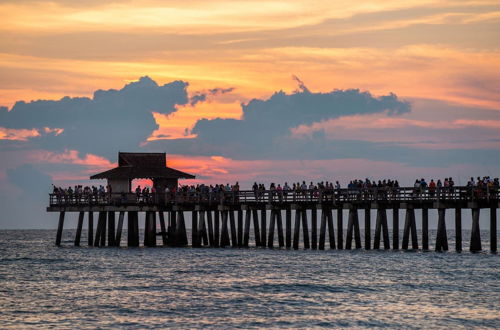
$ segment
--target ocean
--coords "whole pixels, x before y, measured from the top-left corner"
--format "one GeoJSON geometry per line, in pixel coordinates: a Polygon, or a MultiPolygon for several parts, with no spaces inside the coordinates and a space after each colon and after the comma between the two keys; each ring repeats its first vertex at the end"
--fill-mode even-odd
{"type": "MultiPolygon", "coordinates": [[[[64,230],[62,247],[54,246],[55,230],[2,230],[0,236],[0,328],[219,328],[312,328],[327,327],[380,328],[500,328],[500,257],[488,252],[488,231],[482,231],[484,253],[466,252],[470,231],[464,230],[464,253],[454,253],[453,232],[449,232],[450,252],[335,250],[299,250],[248,248],[90,248],[85,246],[86,232],[82,236],[82,247],[73,247],[74,230],[64,230]]],[[[435,232],[431,232],[430,243],[434,244],[435,232]]]]}

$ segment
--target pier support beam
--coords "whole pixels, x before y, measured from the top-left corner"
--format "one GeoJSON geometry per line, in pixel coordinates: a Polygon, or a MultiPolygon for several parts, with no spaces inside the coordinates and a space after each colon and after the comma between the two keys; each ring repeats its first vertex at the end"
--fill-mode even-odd
{"type": "Polygon", "coordinates": [[[302,219],[303,235],[304,247],[305,249],[309,249],[310,247],[309,234],[307,218],[307,213],[306,209],[303,209],[302,212],[302,219]]]}
{"type": "Polygon", "coordinates": [[[337,247],[339,250],[343,249],[343,211],[342,207],[341,207],[337,209],[337,247]]]}
{"type": "Polygon", "coordinates": [[[300,226],[301,209],[296,209],[295,212],[294,235],[293,240],[293,249],[297,250],[299,246],[299,242],[300,226]]]}
{"type": "Polygon", "coordinates": [[[215,247],[219,247],[220,245],[220,213],[217,209],[215,212],[214,210],[214,245],[215,247]]]}
{"type": "Polygon", "coordinates": [[[326,227],[328,226],[330,248],[335,250],[335,238],[333,225],[332,210],[329,208],[322,207],[320,229],[319,250],[323,250],[325,249],[325,245],[326,227]]]}
{"type": "Polygon", "coordinates": [[[84,217],[84,212],[82,211],[80,211],[77,225],[76,233],[75,237],[74,246],[80,246],[80,242],[82,229],[83,225],[84,217]]]}
{"type": "Polygon", "coordinates": [[[369,208],[365,208],[364,212],[365,214],[365,228],[364,232],[365,246],[365,250],[370,250],[371,246],[371,208],[367,207],[369,208]]]}
{"type": "Polygon", "coordinates": [[[229,245],[230,243],[229,235],[228,230],[228,211],[221,211],[222,215],[222,225],[221,236],[220,247],[225,247],[229,245]]]}
{"type": "Polygon", "coordinates": [[[266,209],[262,209],[261,212],[261,246],[264,247],[266,246],[266,226],[267,228],[266,219],[266,209]]]}
{"type": "Polygon", "coordinates": [[[178,211],[177,216],[177,227],[176,231],[177,233],[178,245],[181,246],[186,246],[188,245],[188,241],[186,228],[185,221],[184,212],[182,211],[178,211]]]}
{"type": "Polygon", "coordinates": [[[312,249],[317,249],[317,208],[315,207],[313,207],[311,211],[311,245],[312,249]]]}
{"type": "Polygon", "coordinates": [[[254,232],[255,242],[257,247],[262,246],[261,240],[261,236],[259,224],[258,212],[257,209],[252,209],[252,216],[253,220],[254,232]]]}
{"type": "Polygon", "coordinates": [[[231,246],[233,247],[237,247],[238,245],[237,231],[236,226],[234,212],[233,210],[230,210],[229,213],[230,226],[231,234],[231,246]]]}
{"type": "Polygon", "coordinates": [[[473,252],[477,252],[482,250],[480,234],[480,226],[479,222],[480,216],[480,209],[478,208],[473,208],[472,211],[472,228],[471,232],[470,251],[473,252]]]}
{"type": "Polygon", "coordinates": [[[129,211],[128,213],[128,217],[127,222],[128,220],[127,246],[130,247],[138,247],[139,245],[139,238],[138,217],[138,212],[136,211],[129,211]]]}
{"type": "Polygon", "coordinates": [[[374,249],[379,249],[380,247],[381,236],[383,237],[384,245],[384,249],[390,249],[390,243],[388,226],[387,221],[387,214],[385,208],[377,208],[376,226],[375,230],[374,243],[374,249]]]}
{"type": "MultiPolygon", "coordinates": [[[[209,243],[208,235],[207,232],[207,228],[205,220],[205,212],[207,211],[201,210],[203,211],[199,211],[198,224],[198,238],[200,246],[202,245],[206,247],[209,243]]],[[[208,213],[210,212],[209,210],[208,213]]]]}
{"type": "Polygon", "coordinates": [[[398,250],[399,248],[399,207],[394,207],[393,210],[393,248],[394,250],[398,250]]]}
{"type": "Polygon", "coordinates": [[[191,242],[192,247],[199,247],[201,246],[199,237],[198,222],[198,211],[192,211],[192,236],[192,244],[191,242]]]}
{"type": "Polygon", "coordinates": [[[490,210],[490,251],[494,253],[498,252],[497,251],[497,208],[495,207],[491,207],[490,210]]]}
{"type": "Polygon", "coordinates": [[[63,210],[61,213],[60,211],[59,218],[58,227],[56,237],[56,246],[60,246],[61,245],[61,241],[63,229],[64,223],[65,212],[63,210]]]}
{"type": "Polygon", "coordinates": [[[346,244],[345,249],[350,250],[352,247],[352,245],[353,233],[354,235],[356,249],[360,249],[361,247],[361,242],[359,224],[358,214],[358,210],[355,208],[350,208],[349,213],[348,226],[346,240],[346,244]]]}
{"type": "Polygon", "coordinates": [[[247,208],[245,212],[244,235],[243,233],[243,242],[242,246],[244,247],[248,247],[249,245],[250,224],[251,220],[252,212],[251,210],[247,208]]]}
{"type": "Polygon", "coordinates": [[[88,232],[87,234],[88,246],[93,246],[94,225],[93,216],[93,212],[89,211],[88,214],[88,232]]]}
{"type": "Polygon", "coordinates": [[[115,246],[120,247],[122,233],[124,218],[125,212],[121,211],[119,214],[118,224],[116,234],[115,242],[115,246]]]}
{"type": "Polygon", "coordinates": [[[275,210],[271,210],[269,225],[268,238],[267,243],[267,247],[269,248],[273,248],[274,234],[274,230],[276,219],[275,214],[275,210]]]}
{"type": "Polygon", "coordinates": [[[461,208],[455,208],[455,248],[456,252],[461,252],[462,250],[462,219],[461,208]]]}
{"type": "Polygon", "coordinates": [[[108,246],[110,247],[115,246],[115,212],[111,211],[109,211],[108,214],[108,246]]]}
{"type": "Polygon", "coordinates": [[[214,237],[214,233],[212,217],[212,213],[209,209],[207,212],[207,220],[208,232],[209,246],[214,247],[215,245],[214,237]]]}
{"type": "Polygon", "coordinates": [[[439,208],[438,211],[438,225],[435,250],[438,251],[447,251],[448,249],[446,226],[445,218],[446,210],[445,208],[439,208]]]}
{"type": "Polygon", "coordinates": [[[402,249],[407,250],[408,250],[409,240],[410,234],[411,232],[412,244],[412,249],[416,250],[418,247],[417,233],[416,229],[415,212],[412,206],[408,205],[407,204],[406,212],[404,230],[404,232],[402,244],[402,249]]]}
{"type": "Polygon", "coordinates": [[[429,238],[428,219],[428,209],[423,207],[422,212],[422,249],[425,251],[429,250],[429,238]]]}
{"type": "Polygon", "coordinates": [[[292,223],[291,208],[289,207],[287,207],[285,212],[287,213],[285,214],[286,220],[285,218],[286,226],[286,235],[285,239],[286,243],[285,242],[286,248],[291,248],[291,231],[292,233],[291,224],[292,223]]]}
{"type": "Polygon", "coordinates": [[[158,212],[159,216],[160,225],[162,240],[163,246],[167,246],[168,244],[167,229],[165,223],[164,214],[163,210],[158,212]]]}
{"type": "Polygon", "coordinates": [[[243,211],[241,210],[237,210],[237,223],[238,233],[237,235],[238,247],[242,247],[243,245],[243,211]]]}
{"type": "Polygon", "coordinates": [[[146,211],[145,227],[144,236],[144,246],[149,247],[155,247],[156,245],[156,212],[152,211],[148,211],[147,213],[146,211]]]}
{"type": "Polygon", "coordinates": [[[94,246],[96,247],[101,246],[101,247],[105,246],[106,232],[106,212],[101,211],[98,215],[98,221],[96,230],[95,235],[94,246]]]}

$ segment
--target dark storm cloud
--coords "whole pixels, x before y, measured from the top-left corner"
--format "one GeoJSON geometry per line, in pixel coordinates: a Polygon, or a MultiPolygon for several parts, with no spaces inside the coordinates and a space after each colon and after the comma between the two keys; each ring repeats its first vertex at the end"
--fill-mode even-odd
{"type": "Polygon", "coordinates": [[[267,145],[277,137],[288,135],[291,128],[301,125],[308,125],[313,123],[348,115],[380,113],[386,111],[390,116],[410,112],[410,106],[407,102],[399,100],[396,95],[392,94],[374,98],[369,92],[361,92],[355,89],[349,90],[337,90],[327,93],[312,93],[306,90],[288,94],[279,91],[266,100],[254,99],[247,104],[242,104],[243,116],[241,120],[229,119],[199,120],[191,132],[198,135],[198,139],[206,142],[215,144],[250,143],[267,145]]]}
{"type": "Polygon", "coordinates": [[[45,135],[28,142],[29,147],[36,147],[51,150],[75,149],[84,153],[91,153],[109,157],[115,155],[116,151],[136,148],[158,127],[152,115],[152,111],[168,114],[176,111],[175,105],[182,105],[188,103],[187,89],[188,83],[181,81],[176,81],[160,86],[154,81],[148,77],[142,77],[139,81],[130,83],[119,90],[99,90],[94,93],[93,98],[75,98],[65,97],[57,101],[38,100],[27,103],[22,101],[16,103],[9,112],[5,107],[0,109],[0,127],[12,128],[42,129],[46,127],[65,129],[59,136],[45,135]]]}
{"type": "Polygon", "coordinates": [[[320,159],[326,156],[326,151],[335,148],[336,141],[327,140],[321,133],[316,133],[314,141],[295,139],[290,137],[290,129],[302,125],[308,125],[313,123],[348,115],[382,113],[386,112],[389,116],[402,114],[410,111],[410,103],[401,100],[394,94],[376,97],[367,92],[362,92],[356,89],[346,90],[337,90],[327,93],[312,93],[302,84],[303,88],[299,91],[289,94],[282,92],[277,92],[268,99],[254,99],[246,104],[242,104],[243,115],[241,119],[202,119],[197,122],[192,131],[198,137],[194,139],[162,140],[150,142],[148,148],[163,148],[172,153],[208,155],[221,155],[232,158],[245,159],[281,159],[298,155],[302,158],[313,159],[320,159]]]}

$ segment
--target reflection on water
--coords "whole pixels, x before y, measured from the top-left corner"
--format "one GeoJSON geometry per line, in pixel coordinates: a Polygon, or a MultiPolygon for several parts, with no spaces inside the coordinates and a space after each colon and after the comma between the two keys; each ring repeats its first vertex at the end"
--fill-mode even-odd
{"type": "Polygon", "coordinates": [[[73,232],[65,232],[66,247],[53,247],[54,231],[0,231],[0,324],[2,328],[40,326],[95,328],[128,327],[262,327],[444,327],[500,327],[500,291],[499,256],[490,254],[383,251],[323,251],[247,249],[136,248],[132,249],[70,247],[73,232]]]}

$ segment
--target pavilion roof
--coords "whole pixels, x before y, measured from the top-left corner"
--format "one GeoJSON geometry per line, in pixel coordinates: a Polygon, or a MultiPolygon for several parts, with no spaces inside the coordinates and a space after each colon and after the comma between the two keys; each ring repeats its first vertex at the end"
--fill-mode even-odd
{"type": "Polygon", "coordinates": [[[166,166],[166,153],[127,153],[119,152],[118,163],[118,167],[91,176],[90,179],[127,179],[150,178],[156,178],[177,179],[181,178],[190,179],[194,179],[195,176],[166,166]]]}

